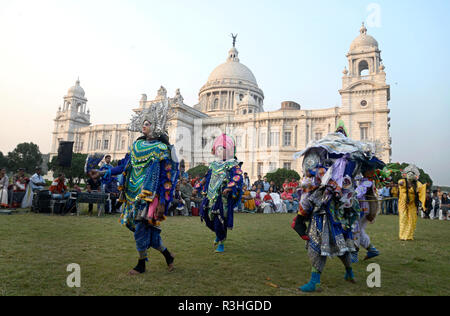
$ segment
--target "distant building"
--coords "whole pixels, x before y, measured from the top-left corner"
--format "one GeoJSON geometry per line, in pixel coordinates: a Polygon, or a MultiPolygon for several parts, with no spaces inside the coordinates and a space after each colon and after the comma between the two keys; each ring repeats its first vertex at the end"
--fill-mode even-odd
{"type": "MultiPolygon", "coordinates": [[[[264,94],[252,72],[240,62],[238,50],[233,46],[228,53],[226,61],[213,70],[204,86],[199,90],[199,102],[192,107],[185,104],[183,98],[178,89],[173,97],[168,97],[165,87],[160,88],[155,99],[147,101],[147,95],[142,95],[137,108],[132,111],[138,112],[156,102],[169,101],[175,113],[169,131],[171,142],[176,146],[178,157],[185,160],[187,169],[202,164],[206,164],[214,160],[211,149],[214,138],[224,131],[233,136],[237,144],[237,158],[244,162],[243,167],[252,180],[270,171],[282,168],[301,170],[301,160],[291,160],[294,153],[306,147],[309,141],[321,138],[334,130],[339,120],[343,120],[352,139],[372,142],[377,149],[377,155],[386,162],[391,161],[391,145],[388,101],[390,100],[390,86],[386,84],[386,75],[377,40],[368,34],[363,23],[358,37],[352,42],[347,56],[349,65],[343,70],[342,87],[339,91],[342,98],[342,105],[319,110],[302,110],[301,105],[293,101],[282,102],[280,110],[264,112],[264,94]]],[[[139,135],[127,132],[127,124],[90,125],[90,111],[86,109],[87,99],[78,79],[75,86],[71,87],[64,99],[64,103],[57,113],[52,141],[51,155],[56,155],[59,141],[74,141],[74,152],[86,153],[104,152],[111,154],[113,160],[120,159],[125,156],[128,148],[139,135]]]]}

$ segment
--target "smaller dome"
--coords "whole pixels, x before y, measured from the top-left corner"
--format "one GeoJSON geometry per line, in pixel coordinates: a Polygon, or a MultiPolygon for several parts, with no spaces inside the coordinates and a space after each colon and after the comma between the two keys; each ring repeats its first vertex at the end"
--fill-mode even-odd
{"type": "Polygon", "coordinates": [[[301,108],[300,104],[297,103],[292,101],[285,101],[281,103],[281,110],[300,110],[301,108]]]}
{"type": "Polygon", "coordinates": [[[75,85],[70,88],[67,95],[68,97],[72,97],[72,96],[84,98],[85,97],[85,93],[84,89],[80,86],[80,82],[79,79],[78,79],[75,84],[75,85]]]}
{"type": "Polygon", "coordinates": [[[239,106],[249,106],[247,105],[253,106],[257,106],[255,99],[254,100],[253,95],[252,97],[248,91],[247,93],[239,104],[239,106]]]}
{"type": "Polygon", "coordinates": [[[374,48],[378,48],[378,42],[372,36],[368,35],[367,34],[367,30],[363,22],[361,29],[360,30],[360,35],[351,43],[350,50],[351,52],[356,50],[360,50],[365,48],[367,49],[374,48]]]}

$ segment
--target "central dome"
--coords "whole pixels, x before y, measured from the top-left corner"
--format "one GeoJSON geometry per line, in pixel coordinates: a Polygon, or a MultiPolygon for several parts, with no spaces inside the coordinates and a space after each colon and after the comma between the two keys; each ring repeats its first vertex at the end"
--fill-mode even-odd
{"type": "Polygon", "coordinates": [[[228,52],[228,56],[226,62],[221,64],[214,69],[209,76],[207,82],[202,87],[199,92],[199,103],[196,108],[206,114],[212,117],[219,117],[227,115],[234,115],[243,110],[241,105],[250,106],[252,109],[244,109],[250,113],[264,112],[263,105],[264,95],[263,91],[259,88],[255,77],[248,67],[239,62],[237,49],[233,46],[228,52]],[[251,98],[243,99],[247,93],[251,98]]]}
{"type": "Polygon", "coordinates": [[[248,67],[239,62],[238,55],[238,51],[233,47],[229,52],[228,58],[226,62],[222,64],[215,68],[208,78],[208,82],[220,81],[224,80],[243,81],[253,84],[257,86],[257,82],[255,77],[248,67]]]}

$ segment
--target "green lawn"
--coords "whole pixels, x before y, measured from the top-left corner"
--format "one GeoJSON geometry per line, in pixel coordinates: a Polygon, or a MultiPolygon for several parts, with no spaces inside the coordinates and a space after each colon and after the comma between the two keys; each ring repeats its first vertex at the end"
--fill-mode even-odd
{"type": "MultiPolygon", "coordinates": [[[[97,217],[79,216],[53,216],[26,213],[0,216],[0,295],[165,295],[198,296],[210,295],[243,296],[306,295],[292,291],[309,280],[310,267],[303,242],[290,227],[293,214],[238,214],[235,219],[235,229],[230,231],[225,254],[215,254],[212,247],[213,235],[197,217],[172,217],[163,223],[162,236],[165,244],[176,256],[176,271],[168,273],[164,258],[158,251],[151,250],[147,273],[136,277],[127,277],[126,272],[136,264],[137,257],[132,233],[118,224],[118,216],[97,217]],[[66,284],[67,273],[66,268],[71,262],[81,265],[81,288],[69,288],[66,284]],[[266,285],[269,277],[271,282],[288,289],[278,289],[266,285]]],[[[360,262],[354,265],[357,285],[343,281],[344,270],[339,258],[330,259],[322,276],[322,292],[312,295],[450,295],[450,222],[419,220],[416,232],[416,240],[411,242],[398,241],[398,216],[379,216],[375,224],[367,228],[374,244],[381,251],[381,256],[371,261],[379,264],[381,268],[381,288],[368,288],[366,284],[368,262],[360,262]]]]}

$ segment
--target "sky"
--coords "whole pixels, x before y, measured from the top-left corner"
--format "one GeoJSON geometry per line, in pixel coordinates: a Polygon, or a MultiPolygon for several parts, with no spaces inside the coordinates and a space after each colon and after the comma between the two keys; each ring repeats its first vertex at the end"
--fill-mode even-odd
{"type": "Polygon", "coordinates": [[[450,63],[449,19],[450,1],[400,1],[331,0],[327,1],[273,0],[177,0],[106,0],[39,0],[0,0],[0,151],[6,154],[22,142],[35,142],[43,153],[49,153],[56,112],[68,90],[79,77],[87,98],[93,124],[128,123],[132,109],[137,108],[141,94],[146,93],[151,100],[162,84],[172,97],[178,87],[186,103],[192,106],[198,102],[198,93],[214,68],[225,61],[232,42],[231,33],[238,34],[237,45],[240,61],[251,69],[265,95],[264,106],[266,111],[278,110],[282,101],[291,100],[301,104],[303,109],[315,109],[339,106],[342,71],[347,64],[346,54],[353,39],[358,36],[361,22],[365,21],[368,31],[379,43],[391,94],[390,109],[393,162],[413,162],[428,172],[437,185],[450,185],[449,157],[450,63]]]}

